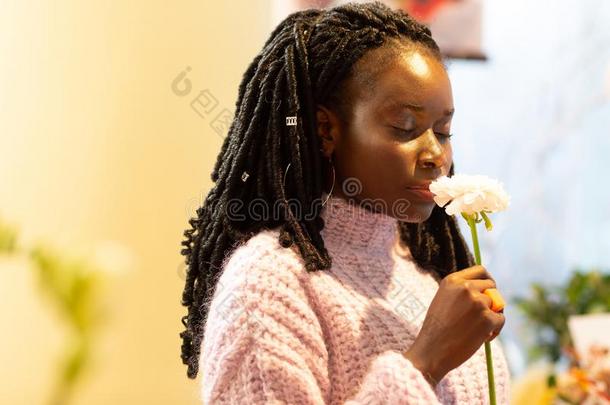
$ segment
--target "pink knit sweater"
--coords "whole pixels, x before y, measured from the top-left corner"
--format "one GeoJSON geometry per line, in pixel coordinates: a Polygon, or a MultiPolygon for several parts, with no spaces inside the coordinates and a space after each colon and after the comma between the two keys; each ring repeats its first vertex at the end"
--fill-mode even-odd
{"type": "MultiPolygon", "coordinates": [[[[374,213],[333,195],[321,212],[326,225],[321,234],[334,261],[330,271],[307,272],[296,247],[284,248],[278,244],[278,229],[262,231],[241,245],[226,258],[206,324],[200,359],[201,393],[203,404],[489,404],[484,346],[459,367],[449,372],[434,389],[417,368],[401,354],[410,347],[420,329],[428,307],[438,288],[438,281],[415,264],[407,247],[399,241],[395,219],[380,213],[374,213]]],[[[509,404],[510,375],[500,341],[495,339],[492,344],[498,404],[509,404]]]]}

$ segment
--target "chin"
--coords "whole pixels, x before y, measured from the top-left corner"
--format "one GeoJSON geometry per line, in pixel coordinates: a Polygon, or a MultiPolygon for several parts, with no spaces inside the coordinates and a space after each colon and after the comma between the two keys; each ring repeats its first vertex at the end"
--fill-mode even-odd
{"type": "Polygon", "coordinates": [[[429,201],[418,199],[414,199],[401,197],[393,201],[393,202],[390,206],[391,215],[398,220],[407,223],[420,223],[429,219],[436,205],[435,201],[429,201]]]}
{"type": "Polygon", "coordinates": [[[400,221],[410,223],[420,223],[425,221],[429,219],[432,213],[433,206],[428,210],[420,210],[414,211],[401,215],[397,215],[396,218],[400,221]]]}

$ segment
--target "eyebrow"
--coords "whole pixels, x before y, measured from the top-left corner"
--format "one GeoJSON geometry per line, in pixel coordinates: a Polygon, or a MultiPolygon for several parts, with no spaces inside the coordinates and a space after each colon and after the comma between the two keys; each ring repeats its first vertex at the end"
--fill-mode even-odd
{"type": "MultiPolygon", "coordinates": [[[[405,103],[401,102],[400,103],[396,103],[391,106],[410,109],[416,111],[422,111],[425,109],[423,106],[409,103],[405,103]]],[[[455,110],[453,107],[452,109],[446,110],[443,113],[444,116],[451,116],[454,114],[455,110]]]]}

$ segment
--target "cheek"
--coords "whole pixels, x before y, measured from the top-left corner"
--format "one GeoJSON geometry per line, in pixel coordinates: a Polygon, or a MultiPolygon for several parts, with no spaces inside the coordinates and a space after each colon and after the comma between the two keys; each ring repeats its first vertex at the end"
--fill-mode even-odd
{"type": "Polygon", "coordinates": [[[386,162],[396,160],[400,158],[400,153],[395,146],[388,140],[386,135],[374,127],[369,127],[362,125],[356,130],[352,130],[344,139],[341,145],[341,150],[344,161],[349,162],[349,167],[357,167],[366,166],[369,170],[376,171],[384,168],[386,162]]]}
{"type": "Polygon", "coordinates": [[[377,145],[375,152],[372,171],[373,169],[379,179],[384,179],[384,181],[378,181],[373,184],[373,189],[379,194],[390,199],[401,197],[400,192],[406,185],[412,183],[416,164],[416,149],[407,143],[388,142],[377,145]]]}
{"type": "Polygon", "coordinates": [[[452,147],[450,143],[446,148],[445,151],[446,158],[445,163],[443,170],[443,174],[448,175],[451,167],[453,163],[453,156],[452,147]]]}
{"type": "Polygon", "coordinates": [[[383,134],[378,133],[374,136],[364,137],[353,137],[350,141],[343,144],[340,153],[337,158],[341,157],[341,179],[346,179],[354,176],[364,183],[363,188],[376,195],[385,193],[387,188],[397,184],[404,184],[412,169],[411,163],[413,154],[412,148],[386,139],[383,134]]]}
{"type": "Polygon", "coordinates": [[[386,148],[384,159],[379,161],[388,162],[395,177],[401,179],[409,178],[414,173],[417,159],[417,152],[413,144],[406,143],[393,143],[386,148]]]}
{"type": "Polygon", "coordinates": [[[414,173],[417,160],[418,151],[416,142],[393,142],[388,148],[388,159],[393,161],[397,165],[399,165],[401,170],[398,173],[409,175],[414,173]]]}
{"type": "Polygon", "coordinates": [[[400,178],[411,171],[414,164],[414,160],[415,154],[413,148],[408,145],[382,139],[375,142],[371,142],[366,148],[368,155],[366,159],[369,163],[370,168],[376,172],[392,178],[400,178]]]}
{"type": "MultiPolygon", "coordinates": [[[[398,142],[390,140],[379,140],[375,142],[368,142],[359,146],[358,149],[364,152],[364,155],[354,154],[353,162],[357,165],[366,165],[368,169],[379,174],[383,174],[398,179],[402,179],[409,182],[416,172],[417,160],[420,151],[416,142],[398,142]]],[[[453,162],[453,151],[450,143],[443,145],[445,158],[443,161],[442,174],[448,174],[453,162]]]]}

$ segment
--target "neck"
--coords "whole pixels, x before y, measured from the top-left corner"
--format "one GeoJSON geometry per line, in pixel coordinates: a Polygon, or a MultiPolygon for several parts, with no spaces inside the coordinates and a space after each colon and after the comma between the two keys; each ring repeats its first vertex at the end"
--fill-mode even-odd
{"type": "MultiPolygon", "coordinates": [[[[361,252],[365,254],[387,254],[394,245],[398,238],[397,220],[383,212],[375,212],[370,208],[354,200],[349,200],[345,197],[332,194],[321,210],[321,216],[324,221],[324,228],[321,233],[327,247],[340,251],[351,248],[353,252],[361,252]]],[[[324,202],[328,196],[325,192],[321,197],[324,202]]]]}

